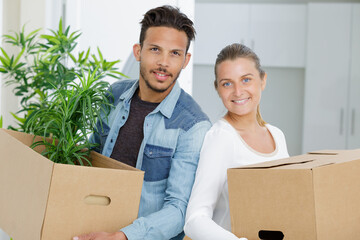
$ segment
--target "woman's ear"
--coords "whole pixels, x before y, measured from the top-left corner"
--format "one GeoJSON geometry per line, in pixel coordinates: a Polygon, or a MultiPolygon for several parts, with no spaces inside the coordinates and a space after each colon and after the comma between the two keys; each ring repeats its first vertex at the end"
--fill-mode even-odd
{"type": "Polygon", "coordinates": [[[134,44],[133,49],[133,53],[135,57],[136,60],[139,61],[140,61],[141,57],[140,58],[141,54],[141,45],[139,44],[134,44]]]}
{"type": "Polygon", "coordinates": [[[262,91],[265,89],[266,85],[267,78],[267,74],[265,73],[264,72],[264,76],[261,81],[261,87],[262,91]]]}

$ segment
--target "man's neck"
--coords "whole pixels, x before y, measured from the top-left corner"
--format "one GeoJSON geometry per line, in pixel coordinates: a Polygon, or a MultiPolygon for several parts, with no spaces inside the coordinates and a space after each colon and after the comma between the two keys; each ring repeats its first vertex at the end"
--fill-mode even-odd
{"type": "Polygon", "coordinates": [[[157,92],[149,88],[144,82],[145,81],[140,81],[139,84],[139,89],[138,94],[139,98],[143,101],[155,103],[159,103],[163,101],[170,93],[175,84],[168,89],[164,92],[157,92]]]}

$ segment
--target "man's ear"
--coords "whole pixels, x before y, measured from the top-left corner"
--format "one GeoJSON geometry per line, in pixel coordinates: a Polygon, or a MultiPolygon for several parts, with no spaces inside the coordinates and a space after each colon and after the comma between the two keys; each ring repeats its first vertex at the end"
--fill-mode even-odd
{"type": "Polygon", "coordinates": [[[191,58],[191,53],[186,53],[184,64],[182,68],[183,69],[185,69],[189,62],[191,58]]]}
{"type": "Polygon", "coordinates": [[[133,49],[133,53],[135,57],[136,60],[139,61],[140,61],[141,57],[140,59],[141,52],[141,48],[140,44],[134,44],[133,49]]]}

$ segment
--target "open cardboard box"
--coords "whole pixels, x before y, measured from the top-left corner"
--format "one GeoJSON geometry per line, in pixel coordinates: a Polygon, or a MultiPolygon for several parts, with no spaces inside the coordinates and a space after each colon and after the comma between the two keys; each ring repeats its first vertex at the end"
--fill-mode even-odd
{"type": "Polygon", "coordinates": [[[8,130],[0,129],[0,227],[15,240],[71,240],[73,236],[94,231],[105,231],[114,232],[127,225],[137,218],[144,172],[126,165],[95,152],[91,153],[93,167],[58,164],[51,161],[39,154],[42,149],[38,148],[34,150],[29,147],[33,141],[33,136],[28,134],[8,130]]]}
{"type": "MultiPolygon", "coordinates": [[[[360,149],[355,150],[325,151],[312,152],[308,154],[228,170],[228,179],[229,197],[232,232],[240,237],[246,237],[250,240],[258,240],[260,235],[283,235],[285,240],[323,240],[360,239],[360,149]]],[[[280,238],[269,238],[263,237],[263,239],[282,239],[280,238]]]]}

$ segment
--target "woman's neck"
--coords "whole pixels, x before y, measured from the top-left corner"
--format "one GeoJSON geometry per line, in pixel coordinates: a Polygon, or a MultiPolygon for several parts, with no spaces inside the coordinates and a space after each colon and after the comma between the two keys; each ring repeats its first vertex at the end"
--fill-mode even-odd
{"type": "Polygon", "coordinates": [[[237,131],[242,132],[255,132],[262,128],[256,119],[256,115],[252,116],[253,115],[241,116],[228,112],[224,117],[237,131]]]}

